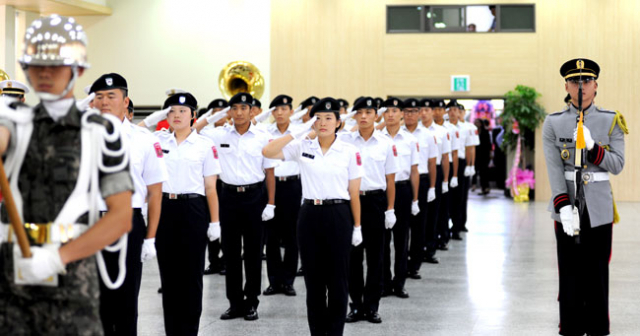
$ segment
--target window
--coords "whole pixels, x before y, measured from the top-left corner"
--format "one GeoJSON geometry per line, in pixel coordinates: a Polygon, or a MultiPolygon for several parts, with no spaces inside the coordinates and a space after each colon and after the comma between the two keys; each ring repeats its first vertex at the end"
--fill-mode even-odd
{"type": "Polygon", "coordinates": [[[535,32],[535,4],[502,4],[500,5],[430,5],[398,6],[387,6],[387,33],[433,33],[456,32],[535,32]]]}

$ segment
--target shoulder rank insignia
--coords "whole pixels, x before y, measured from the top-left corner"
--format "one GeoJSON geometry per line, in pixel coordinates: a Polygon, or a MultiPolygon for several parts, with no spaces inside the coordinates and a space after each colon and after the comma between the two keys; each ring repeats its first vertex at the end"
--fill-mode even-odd
{"type": "Polygon", "coordinates": [[[614,118],[608,134],[611,135],[616,124],[617,124],[624,133],[625,134],[629,134],[628,128],[626,124],[626,122],[623,115],[618,111],[615,111],[616,114],[614,118]]]}

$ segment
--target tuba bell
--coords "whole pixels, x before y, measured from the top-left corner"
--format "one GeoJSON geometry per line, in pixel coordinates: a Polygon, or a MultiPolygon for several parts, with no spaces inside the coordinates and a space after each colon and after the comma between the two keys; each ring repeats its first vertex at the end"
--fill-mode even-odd
{"type": "Polygon", "coordinates": [[[250,93],[255,99],[260,99],[264,91],[264,79],[259,69],[251,63],[244,61],[236,61],[230,63],[221,70],[219,77],[219,88],[224,97],[228,100],[236,94],[242,92],[250,93]]]}

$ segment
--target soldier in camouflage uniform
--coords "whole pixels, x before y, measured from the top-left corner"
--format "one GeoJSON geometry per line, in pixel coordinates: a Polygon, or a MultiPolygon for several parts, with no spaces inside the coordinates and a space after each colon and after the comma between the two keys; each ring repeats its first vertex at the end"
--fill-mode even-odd
{"type": "Polygon", "coordinates": [[[574,59],[565,63],[560,71],[566,82],[565,87],[571,98],[571,102],[564,110],[548,115],[543,125],[543,137],[544,151],[553,198],[548,205],[555,223],[559,275],[560,335],[609,335],[608,294],[608,270],[611,253],[612,233],[612,223],[616,222],[615,207],[608,173],[616,175],[622,171],[624,164],[624,135],[627,129],[621,114],[595,106],[593,102],[598,85],[596,81],[600,70],[596,63],[587,59],[574,59]],[[584,125],[582,129],[586,150],[580,180],[574,182],[576,174],[574,158],[576,153],[577,119],[579,112],[579,86],[582,81],[582,103],[584,114],[584,125]],[[577,190],[583,189],[585,207],[581,214],[574,215],[573,210],[577,190]],[[579,242],[573,235],[579,231],[579,242]]]}
{"type": "MultiPolygon", "coordinates": [[[[14,188],[13,193],[24,223],[53,223],[68,208],[80,207],[75,201],[65,206],[81,174],[81,133],[89,125],[116,137],[104,140],[105,147],[117,152],[122,146],[117,123],[94,112],[83,119],[84,114],[91,113],[78,110],[73,94],[74,83],[88,65],[86,61],[86,38],[82,29],[73,19],[54,15],[37,19],[26,32],[25,49],[20,61],[31,85],[42,101],[34,109],[4,100],[0,102],[0,153],[7,154],[7,171],[10,165],[9,157],[28,141],[22,165],[18,165],[12,180],[17,179],[18,190],[14,188]],[[21,123],[12,118],[17,115],[30,116],[33,129],[30,136],[21,137],[21,123]]],[[[76,218],[68,241],[47,234],[43,245],[31,240],[32,259],[23,258],[19,251],[15,252],[4,206],[0,229],[0,335],[52,334],[59,335],[102,335],[99,313],[99,288],[94,254],[126,233],[131,228],[131,191],[133,187],[125,156],[110,156],[103,153],[102,167],[90,166],[93,171],[97,170],[101,193],[110,211],[93,225],[86,213],[76,218]],[[50,277],[58,275],[58,283],[55,287],[37,285],[50,277]],[[14,264],[21,269],[21,279],[28,285],[18,285],[14,279],[14,264]]],[[[51,225],[52,232],[61,227],[55,223],[51,225]]]]}

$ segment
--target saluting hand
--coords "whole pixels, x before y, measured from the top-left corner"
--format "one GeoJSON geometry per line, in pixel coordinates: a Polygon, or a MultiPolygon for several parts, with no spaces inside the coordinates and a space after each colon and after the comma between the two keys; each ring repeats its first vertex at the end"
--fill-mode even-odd
{"type": "Polygon", "coordinates": [[[77,101],[76,100],[76,105],[77,109],[81,111],[85,111],[88,107],[91,102],[95,97],[95,93],[91,93],[85,98],[81,100],[77,101]]]}
{"type": "Polygon", "coordinates": [[[155,238],[148,238],[144,240],[142,248],[141,258],[141,262],[145,262],[150,260],[156,257],[157,254],[155,246],[155,238]]]}
{"type": "Polygon", "coordinates": [[[206,118],[208,124],[214,124],[218,121],[226,117],[230,108],[231,107],[228,107],[206,118]]]}
{"type": "Polygon", "coordinates": [[[357,227],[354,226],[352,238],[352,244],[353,246],[357,246],[361,244],[363,240],[361,229],[361,226],[357,226],[357,227]]]}
{"type": "Polygon", "coordinates": [[[171,108],[172,107],[168,107],[162,110],[153,112],[153,113],[146,117],[143,121],[146,127],[150,127],[156,125],[161,121],[165,119],[171,108]]]}
{"type": "Polygon", "coordinates": [[[275,214],[274,213],[274,212],[276,206],[271,204],[267,204],[263,211],[262,216],[262,221],[267,221],[273,219],[275,214]]]}

